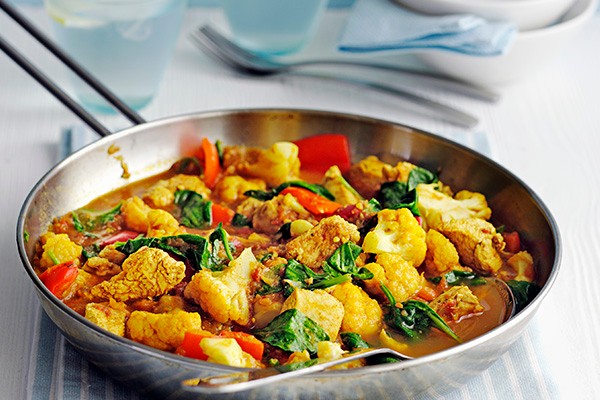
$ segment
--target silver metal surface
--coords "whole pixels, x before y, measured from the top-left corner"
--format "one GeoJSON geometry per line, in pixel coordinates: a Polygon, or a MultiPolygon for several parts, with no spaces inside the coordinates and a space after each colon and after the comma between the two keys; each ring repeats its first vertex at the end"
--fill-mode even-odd
{"type": "Polygon", "coordinates": [[[35,186],[25,201],[18,219],[17,242],[23,265],[38,293],[43,308],[71,344],[89,360],[112,377],[141,392],[143,397],[166,399],[199,399],[203,396],[188,391],[181,381],[235,372],[241,369],[189,359],[154,349],[114,335],[97,327],[56,299],[37,278],[31,262],[38,237],[46,230],[53,218],[85,205],[95,198],[132,181],[144,178],[166,170],[172,162],[184,155],[189,155],[203,137],[222,140],[226,144],[269,145],[278,140],[292,140],[319,133],[340,132],[349,136],[354,159],[374,153],[387,162],[406,159],[432,170],[439,170],[440,180],[454,187],[485,193],[494,214],[492,222],[520,232],[523,243],[533,256],[542,289],[534,301],[504,324],[482,336],[447,350],[399,363],[371,366],[359,369],[327,371],[274,384],[237,394],[210,395],[210,398],[295,399],[324,398],[407,399],[431,387],[441,394],[460,385],[487,368],[502,355],[521,334],[551,288],[557,276],[560,260],[560,240],[557,226],[545,205],[522,181],[493,161],[465,147],[430,134],[397,124],[355,115],[306,110],[233,110],[186,115],[148,123],[121,131],[87,146],[54,167],[35,186]],[[115,156],[121,156],[131,172],[131,179],[122,178],[122,164],[115,156]],[[119,147],[117,154],[108,154],[109,146],[119,147]]]}
{"type": "MultiPolygon", "coordinates": [[[[476,117],[468,113],[424,97],[410,91],[379,82],[353,77],[345,76],[339,73],[313,72],[297,72],[290,68],[285,68],[279,72],[305,77],[338,81],[360,86],[397,96],[408,101],[426,111],[432,112],[435,117],[462,127],[471,128],[477,125],[479,121],[476,117]]],[[[253,75],[272,75],[265,72],[258,74],[251,71],[258,71],[252,60],[244,57],[245,50],[230,42],[215,31],[207,32],[201,29],[191,36],[193,42],[202,50],[225,65],[238,72],[253,75]]]]}

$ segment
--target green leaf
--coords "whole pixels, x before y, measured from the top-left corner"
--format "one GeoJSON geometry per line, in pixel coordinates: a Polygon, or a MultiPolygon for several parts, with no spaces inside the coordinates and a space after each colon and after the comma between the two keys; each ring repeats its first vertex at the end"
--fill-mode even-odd
{"type": "Polygon", "coordinates": [[[415,215],[420,215],[417,203],[418,202],[416,189],[408,190],[408,186],[405,182],[393,181],[391,182],[387,182],[381,185],[379,194],[379,198],[381,205],[384,209],[394,209],[407,208],[415,215]]]}
{"type": "Polygon", "coordinates": [[[92,244],[92,245],[84,247],[82,251],[82,255],[87,259],[97,256],[101,250],[99,245],[96,243],[92,244]]]}
{"type": "Polygon", "coordinates": [[[247,226],[251,227],[251,222],[247,217],[242,214],[238,213],[235,213],[232,219],[231,225],[232,224],[233,226],[240,227],[247,226]]]}
{"type": "Polygon", "coordinates": [[[212,270],[216,270],[220,269],[233,259],[231,248],[226,231],[222,228],[222,223],[219,223],[216,229],[210,234],[209,239],[212,249],[211,253],[206,265],[204,267],[212,270]],[[220,247],[226,252],[226,259],[221,258],[219,254],[220,247]]]}
{"type": "Polygon", "coordinates": [[[488,282],[482,277],[472,272],[465,271],[459,270],[453,270],[443,275],[448,285],[452,286],[461,285],[468,285],[472,286],[483,285],[488,282]]]}
{"type": "Polygon", "coordinates": [[[95,237],[96,235],[89,233],[108,223],[113,221],[116,216],[120,213],[122,202],[105,212],[101,212],[82,209],[72,212],[71,215],[74,227],[77,231],[85,234],[89,236],[95,237]]]}
{"type": "Polygon", "coordinates": [[[513,294],[516,303],[516,307],[515,312],[518,312],[528,305],[535,297],[540,291],[541,287],[531,282],[514,280],[511,280],[506,282],[510,288],[513,294]]]}
{"type": "Polygon", "coordinates": [[[416,167],[411,170],[408,177],[407,182],[407,191],[410,191],[416,188],[418,184],[429,184],[438,182],[438,178],[436,174],[426,169],[420,167],[416,167]]]}
{"type": "Polygon", "coordinates": [[[312,184],[302,181],[293,181],[285,182],[275,188],[267,191],[255,190],[251,190],[244,192],[244,195],[255,198],[262,201],[266,201],[270,200],[278,195],[282,191],[286,188],[291,186],[303,188],[313,192],[326,198],[333,201],[334,197],[326,188],[321,185],[316,184],[312,184]]]}
{"type": "Polygon", "coordinates": [[[276,369],[281,373],[289,372],[309,367],[317,364],[318,363],[318,359],[313,359],[305,361],[292,363],[290,363],[290,364],[278,365],[274,367],[276,369]]]}
{"type": "Polygon", "coordinates": [[[334,252],[326,261],[327,265],[335,270],[343,274],[357,272],[356,260],[362,251],[361,247],[352,242],[346,242],[337,248],[334,252]]]}
{"type": "Polygon", "coordinates": [[[364,349],[372,347],[362,338],[360,334],[352,332],[341,332],[340,337],[344,346],[347,350],[352,351],[359,349],[364,349]]]}
{"type": "Polygon", "coordinates": [[[179,222],[186,227],[201,229],[205,229],[210,227],[212,223],[212,202],[205,200],[199,193],[189,190],[180,190],[175,192],[175,198],[174,203],[180,207],[180,211],[179,222]]]}
{"type": "Polygon", "coordinates": [[[317,343],[324,341],[330,340],[329,336],[318,324],[296,309],[289,309],[280,314],[271,321],[266,327],[251,332],[261,340],[271,345],[287,352],[301,352],[305,350],[312,354],[317,354],[317,343]]]}

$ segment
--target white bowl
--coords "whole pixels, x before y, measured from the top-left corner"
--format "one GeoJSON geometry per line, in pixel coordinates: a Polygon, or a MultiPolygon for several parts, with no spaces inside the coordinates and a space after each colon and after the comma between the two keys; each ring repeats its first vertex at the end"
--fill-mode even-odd
{"type": "Polygon", "coordinates": [[[440,15],[444,14],[459,13],[474,14],[490,20],[502,20],[514,22],[520,31],[542,28],[556,22],[569,8],[575,0],[394,0],[400,4],[423,13],[440,15]]]}
{"type": "Polygon", "coordinates": [[[561,50],[581,29],[596,11],[598,0],[577,0],[558,23],[544,28],[517,33],[515,40],[508,52],[500,56],[482,57],[466,55],[443,50],[427,50],[416,55],[423,63],[440,72],[461,80],[488,85],[493,85],[514,83],[532,75],[559,54],[561,50]]]}

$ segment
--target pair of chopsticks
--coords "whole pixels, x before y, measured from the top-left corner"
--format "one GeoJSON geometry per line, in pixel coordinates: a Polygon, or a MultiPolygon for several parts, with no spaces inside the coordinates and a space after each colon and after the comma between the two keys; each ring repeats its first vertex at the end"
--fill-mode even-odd
{"type": "MultiPolygon", "coordinates": [[[[133,124],[138,125],[146,122],[142,117],[127,105],[76,61],[62,50],[50,39],[30,22],[5,0],[0,0],[0,8],[11,18],[70,69],[89,85],[133,124]]],[[[53,95],[102,137],[110,135],[112,132],[104,126],[93,116],[63,90],[38,68],[34,65],[0,35],[0,49],[6,54],[53,95]]]]}

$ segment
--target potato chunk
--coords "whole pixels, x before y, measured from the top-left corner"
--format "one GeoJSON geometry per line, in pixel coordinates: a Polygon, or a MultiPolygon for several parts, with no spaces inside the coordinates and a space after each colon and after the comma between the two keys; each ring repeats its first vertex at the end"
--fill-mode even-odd
{"type": "Polygon", "coordinates": [[[286,300],[283,304],[281,312],[291,309],[297,309],[324,329],[332,342],[336,340],[341,326],[344,314],[344,307],[342,303],[333,296],[323,290],[316,290],[296,289],[286,300]]]}
{"type": "Polygon", "coordinates": [[[107,302],[105,303],[87,303],[85,310],[85,318],[102,328],[107,330],[119,336],[125,336],[125,321],[129,314],[127,310],[123,307],[120,308],[112,306],[114,305],[107,302]]]}

